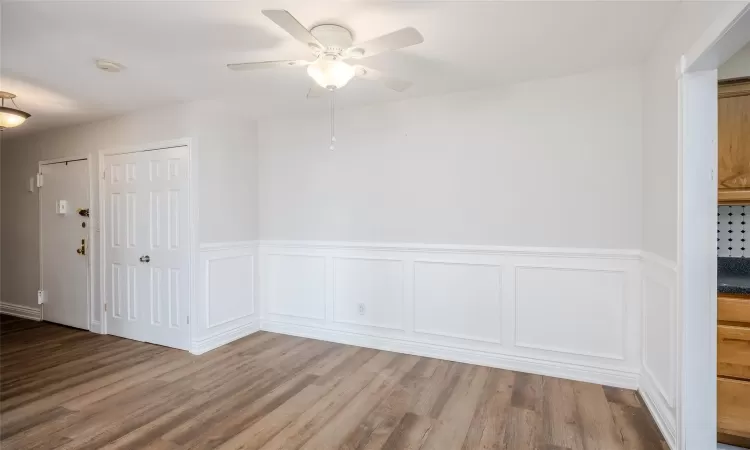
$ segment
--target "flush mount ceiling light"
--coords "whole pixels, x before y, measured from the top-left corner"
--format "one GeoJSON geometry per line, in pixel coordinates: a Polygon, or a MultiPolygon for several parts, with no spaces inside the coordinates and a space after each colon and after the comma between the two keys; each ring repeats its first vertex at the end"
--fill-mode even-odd
{"type": "Polygon", "coordinates": [[[14,99],[16,95],[8,92],[0,91],[0,130],[16,127],[24,123],[30,116],[30,114],[18,109],[4,106],[5,100],[10,100],[16,108],[14,99]]]}

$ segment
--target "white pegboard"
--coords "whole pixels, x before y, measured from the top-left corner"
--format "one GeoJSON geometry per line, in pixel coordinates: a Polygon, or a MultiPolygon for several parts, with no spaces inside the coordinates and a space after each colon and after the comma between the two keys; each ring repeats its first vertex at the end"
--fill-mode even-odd
{"type": "Polygon", "coordinates": [[[717,242],[718,257],[743,257],[750,256],[750,237],[746,237],[750,232],[750,226],[745,225],[750,217],[750,205],[746,206],[719,206],[717,224],[718,231],[717,242]]]}

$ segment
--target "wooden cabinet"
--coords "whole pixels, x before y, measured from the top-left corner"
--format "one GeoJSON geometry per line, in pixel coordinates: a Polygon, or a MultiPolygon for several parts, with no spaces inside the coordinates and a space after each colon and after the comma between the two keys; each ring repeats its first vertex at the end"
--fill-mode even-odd
{"type": "Polygon", "coordinates": [[[719,294],[718,298],[717,363],[717,399],[718,441],[732,445],[750,447],[750,296],[719,294]]]}
{"type": "Polygon", "coordinates": [[[720,83],[719,88],[718,111],[718,176],[719,202],[724,204],[743,203],[750,201],[750,79],[745,81],[720,83]]]}
{"type": "Polygon", "coordinates": [[[742,322],[750,324],[750,296],[737,295],[733,294],[720,294],[718,297],[718,320],[721,322],[742,322]]]}
{"type": "MultiPolygon", "coordinates": [[[[717,372],[719,376],[750,379],[750,327],[737,325],[719,325],[718,330],[718,363],[717,372]]],[[[750,408],[750,397],[748,397],[748,404],[750,408]]]]}
{"type": "Polygon", "coordinates": [[[720,407],[718,411],[718,432],[750,439],[750,401],[750,381],[725,378],[718,378],[717,395],[720,407]]]}

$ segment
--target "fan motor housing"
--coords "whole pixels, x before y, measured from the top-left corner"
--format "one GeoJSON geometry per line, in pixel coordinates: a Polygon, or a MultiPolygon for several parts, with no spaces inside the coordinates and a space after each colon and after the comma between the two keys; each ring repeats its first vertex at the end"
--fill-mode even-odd
{"type": "Polygon", "coordinates": [[[339,54],[348,48],[352,46],[353,41],[353,37],[350,31],[342,26],[331,24],[324,24],[313,27],[309,32],[325,46],[324,53],[334,53],[339,54]]]}

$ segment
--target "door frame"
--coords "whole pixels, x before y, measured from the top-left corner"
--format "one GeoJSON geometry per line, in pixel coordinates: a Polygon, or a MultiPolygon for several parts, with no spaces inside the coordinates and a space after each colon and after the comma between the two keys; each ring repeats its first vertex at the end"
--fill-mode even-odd
{"type": "MultiPolygon", "coordinates": [[[[86,322],[88,330],[92,331],[92,295],[95,290],[94,284],[95,280],[94,266],[92,263],[92,255],[95,250],[94,226],[91,217],[92,207],[94,203],[94,190],[92,157],[89,155],[71,156],[39,161],[37,168],[37,174],[41,174],[42,170],[42,166],[56,164],[85,160],[87,160],[89,192],[89,205],[90,217],[88,231],[88,235],[89,251],[86,256],[87,270],[87,312],[86,322]]],[[[43,239],[41,222],[42,218],[42,212],[41,191],[42,188],[37,187],[39,235],[39,289],[43,291],[43,239]]],[[[42,303],[40,309],[40,320],[44,320],[44,303],[42,303]]]]}
{"type": "MultiPolygon", "coordinates": [[[[173,140],[161,141],[143,145],[122,147],[100,150],[99,155],[97,176],[99,189],[99,205],[97,217],[98,221],[97,226],[100,231],[99,236],[99,261],[100,297],[99,305],[100,317],[100,334],[108,334],[107,325],[107,315],[105,308],[107,287],[106,282],[106,244],[105,183],[103,177],[105,166],[105,157],[111,155],[144,152],[179,147],[187,147],[188,153],[189,225],[188,223],[189,235],[189,257],[188,266],[189,286],[188,313],[190,318],[195,318],[194,310],[196,290],[196,274],[198,258],[198,238],[196,226],[198,222],[198,213],[197,162],[194,154],[195,148],[191,138],[182,138],[173,140]]],[[[190,340],[187,344],[187,348],[192,348],[193,327],[196,319],[190,320],[188,336],[190,340]]]]}
{"type": "Polygon", "coordinates": [[[696,42],[677,64],[679,110],[678,153],[678,219],[677,240],[678,286],[678,374],[679,396],[677,406],[677,447],[682,450],[700,450],[717,447],[716,436],[716,366],[717,350],[716,346],[717,300],[715,215],[717,206],[717,185],[718,127],[716,121],[701,121],[701,99],[708,93],[716,93],[718,81],[717,68],[750,41],[750,3],[737,2],[727,6],[723,13],[696,42]],[[704,232],[708,219],[714,233],[704,232]],[[702,195],[710,188],[710,195],[702,195]]]}

